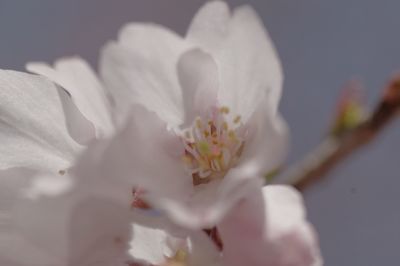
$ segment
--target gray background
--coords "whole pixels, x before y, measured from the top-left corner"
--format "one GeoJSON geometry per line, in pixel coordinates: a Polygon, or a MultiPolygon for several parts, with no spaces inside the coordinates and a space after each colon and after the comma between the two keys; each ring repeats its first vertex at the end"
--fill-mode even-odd
{"type": "MultiPolygon", "coordinates": [[[[350,79],[360,78],[366,86],[369,107],[376,102],[381,92],[381,88],[392,73],[400,68],[399,56],[400,50],[399,18],[400,0],[258,0],[250,1],[230,0],[232,6],[247,3],[256,8],[264,20],[281,56],[286,77],[281,109],[292,130],[292,152],[288,161],[294,161],[315,146],[326,131],[341,87],[350,79]]],[[[396,138],[400,132],[400,122],[389,129],[371,146],[344,163],[330,175],[330,179],[307,191],[305,196],[310,218],[319,232],[323,253],[328,266],[399,265],[400,253],[400,217],[399,168],[400,142],[396,138]]],[[[52,62],[60,56],[80,54],[95,65],[99,48],[109,39],[114,38],[120,26],[129,21],[151,21],[161,23],[183,34],[194,13],[204,1],[196,0],[54,0],[0,0],[0,68],[22,70],[25,62],[35,60],[52,62]]]]}

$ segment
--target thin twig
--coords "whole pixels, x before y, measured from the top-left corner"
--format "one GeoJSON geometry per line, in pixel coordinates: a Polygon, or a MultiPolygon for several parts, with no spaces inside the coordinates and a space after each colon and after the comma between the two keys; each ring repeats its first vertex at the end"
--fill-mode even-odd
{"type": "Polygon", "coordinates": [[[301,191],[321,179],[339,163],[345,159],[354,152],[370,143],[396,116],[400,109],[400,76],[397,76],[389,83],[383,97],[370,117],[354,128],[337,136],[329,136],[308,156],[298,164],[288,170],[286,176],[284,176],[283,181],[292,185],[301,191]]]}

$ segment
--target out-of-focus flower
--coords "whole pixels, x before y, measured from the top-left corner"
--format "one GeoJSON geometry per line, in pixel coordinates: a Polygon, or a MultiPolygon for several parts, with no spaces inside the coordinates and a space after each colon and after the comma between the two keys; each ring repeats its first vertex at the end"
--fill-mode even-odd
{"type": "Polygon", "coordinates": [[[125,194],[119,191],[132,190],[125,185],[105,179],[75,178],[69,172],[77,157],[85,147],[81,144],[95,137],[93,124],[82,115],[66,92],[43,77],[17,72],[0,70],[0,138],[2,142],[0,149],[1,158],[0,163],[0,264],[12,266],[89,265],[124,265],[127,255],[127,244],[130,240],[130,198],[121,199],[125,194]]]}
{"type": "Polygon", "coordinates": [[[237,202],[253,189],[261,186],[263,176],[280,165],[286,153],[287,141],[287,128],[277,111],[278,102],[281,94],[282,76],[280,64],[272,44],[260,20],[254,11],[247,6],[237,8],[231,13],[226,3],[218,1],[206,4],[194,18],[185,39],[160,26],[148,24],[129,24],[122,30],[118,41],[110,43],[103,52],[101,63],[102,76],[121,113],[129,113],[126,126],[111,142],[94,145],[83,160],[81,173],[85,175],[109,175],[126,180],[146,193],[142,198],[153,207],[166,211],[175,222],[190,228],[213,227],[237,202]]]}

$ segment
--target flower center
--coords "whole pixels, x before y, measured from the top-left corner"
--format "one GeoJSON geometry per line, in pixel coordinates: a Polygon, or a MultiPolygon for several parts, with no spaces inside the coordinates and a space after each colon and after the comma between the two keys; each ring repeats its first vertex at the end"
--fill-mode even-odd
{"type": "Polygon", "coordinates": [[[240,116],[236,116],[232,119],[228,119],[228,115],[230,111],[228,107],[214,108],[206,117],[197,117],[194,122],[191,128],[187,129],[184,133],[183,142],[185,146],[185,152],[183,160],[188,170],[192,176],[194,185],[204,184],[216,179],[223,178],[229,169],[237,164],[243,149],[244,143],[244,135],[243,126],[240,116]]]}

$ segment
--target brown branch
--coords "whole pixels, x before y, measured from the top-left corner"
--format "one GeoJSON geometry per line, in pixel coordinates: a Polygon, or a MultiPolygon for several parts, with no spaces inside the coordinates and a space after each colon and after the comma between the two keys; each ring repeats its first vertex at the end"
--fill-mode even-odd
{"type": "Polygon", "coordinates": [[[370,143],[396,116],[400,109],[400,75],[392,80],[387,87],[383,97],[370,117],[354,128],[336,136],[329,136],[308,156],[298,164],[288,170],[286,175],[283,181],[292,185],[301,191],[321,179],[339,163],[345,159],[354,152],[370,143]]]}

